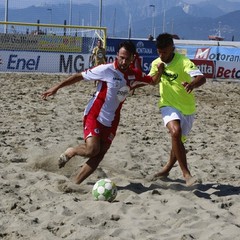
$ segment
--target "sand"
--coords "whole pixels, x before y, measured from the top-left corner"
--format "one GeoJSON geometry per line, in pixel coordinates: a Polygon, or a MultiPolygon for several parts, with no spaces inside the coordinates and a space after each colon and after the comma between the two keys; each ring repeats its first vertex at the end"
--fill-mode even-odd
{"type": "Polygon", "coordinates": [[[45,239],[98,240],[128,240],[132,239],[143,240],[189,240],[193,239],[210,240],[232,240],[239,239],[240,231],[240,119],[240,84],[220,82],[208,80],[206,84],[195,91],[197,102],[197,114],[193,129],[186,144],[188,161],[192,174],[201,179],[203,183],[186,188],[179,166],[175,165],[167,179],[149,181],[149,177],[161,169],[168,158],[170,147],[170,139],[157,108],[158,88],[149,86],[135,91],[135,95],[129,97],[123,107],[120,125],[112,146],[97,171],[79,186],[72,183],[72,176],[85,160],[79,156],[74,158],[62,169],[58,169],[57,158],[66,148],[82,141],[82,116],[84,108],[94,89],[94,85],[83,82],[60,90],[57,95],[45,101],[40,99],[41,92],[67,76],[62,75],[25,74],[0,73],[1,90],[0,141],[0,174],[1,178],[0,189],[0,238],[6,240],[24,239],[39,240],[45,239]],[[94,183],[99,179],[105,177],[112,179],[118,185],[118,195],[113,203],[94,201],[91,192],[94,183]]]}

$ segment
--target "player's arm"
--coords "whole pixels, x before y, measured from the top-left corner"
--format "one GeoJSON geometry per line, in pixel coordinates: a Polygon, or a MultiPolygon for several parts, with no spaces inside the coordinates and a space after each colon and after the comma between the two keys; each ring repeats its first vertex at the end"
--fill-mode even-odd
{"type": "Polygon", "coordinates": [[[206,79],[204,75],[200,72],[200,74],[193,76],[192,81],[188,83],[189,82],[182,82],[182,84],[185,89],[188,93],[191,93],[194,88],[197,88],[201,86],[205,83],[206,83],[206,79]]]}
{"type": "Polygon", "coordinates": [[[59,89],[64,87],[67,86],[71,85],[84,79],[83,78],[83,77],[81,73],[77,73],[73,75],[64,80],[58,84],[57,84],[41,94],[41,98],[45,100],[48,97],[53,95],[56,94],[59,89]]]}
{"type": "Polygon", "coordinates": [[[152,75],[145,75],[140,69],[136,68],[135,69],[141,77],[138,78],[142,80],[140,81],[135,81],[131,86],[133,89],[136,88],[144,86],[148,84],[153,85],[155,85],[159,83],[161,78],[161,76],[164,70],[164,65],[163,63],[159,63],[156,67],[156,69],[152,75]]]}
{"type": "Polygon", "coordinates": [[[162,62],[157,65],[157,70],[158,70],[155,75],[152,76],[153,83],[151,84],[154,85],[155,85],[159,83],[161,79],[162,73],[163,75],[164,67],[164,63],[162,62]]]}
{"type": "Polygon", "coordinates": [[[204,84],[206,81],[206,79],[204,75],[200,70],[193,62],[188,59],[188,63],[187,61],[185,65],[185,69],[184,71],[188,74],[189,74],[191,78],[191,82],[187,81],[183,81],[182,84],[185,89],[188,92],[186,93],[191,93],[195,87],[196,88],[197,88],[204,84]]]}

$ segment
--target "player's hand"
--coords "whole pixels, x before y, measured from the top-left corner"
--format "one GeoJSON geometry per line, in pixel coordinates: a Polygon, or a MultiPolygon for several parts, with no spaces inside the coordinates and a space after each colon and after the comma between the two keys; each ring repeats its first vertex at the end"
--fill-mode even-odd
{"type": "Polygon", "coordinates": [[[161,80],[161,77],[164,71],[164,68],[165,66],[163,62],[159,63],[157,66],[158,72],[155,76],[151,77],[153,78],[153,85],[154,85],[158,84],[161,80]]]}
{"type": "Polygon", "coordinates": [[[191,93],[193,89],[194,88],[192,84],[187,82],[182,82],[183,87],[184,87],[187,92],[187,93],[191,93]]]}
{"type": "Polygon", "coordinates": [[[158,67],[158,71],[162,76],[162,74],[164,70],[165,65],[164,64],[163,62],[162,62],[158,64],[157,69],[158,67]]]}
{"type": "Polygon", "coordinates": [[[46,98],[53,95],[57,92],[57,89],[54,87],[52,88],[51,88],[41,94],[41,98],[44,100],[48,99],[46,98]]]}

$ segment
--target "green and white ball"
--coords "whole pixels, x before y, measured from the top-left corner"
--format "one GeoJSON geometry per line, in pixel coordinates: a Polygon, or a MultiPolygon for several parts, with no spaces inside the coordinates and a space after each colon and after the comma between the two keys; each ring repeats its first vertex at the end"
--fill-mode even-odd
{"type": "Polygon", "coordinates": [[[114,182],[113,182],[109,179],[101,179],[97,181],[93,187],[92,192],[92,194],[95,200],[103,201],[107,201],[111,202],[116,198],[117,194],[117,188],[114,182]]]}

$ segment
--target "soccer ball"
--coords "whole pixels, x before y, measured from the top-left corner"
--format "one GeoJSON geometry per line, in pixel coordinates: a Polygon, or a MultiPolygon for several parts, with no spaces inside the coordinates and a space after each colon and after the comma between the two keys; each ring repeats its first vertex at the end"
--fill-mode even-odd
{"type": "Polygon", "coordinates": [[[95,200],[106,201],[112,202],[116,197],[117,195],[117,188],[114,182],[113,182],[109,179],[99,179],[94,185],[92,190],[92,194],[95,200]]]}

